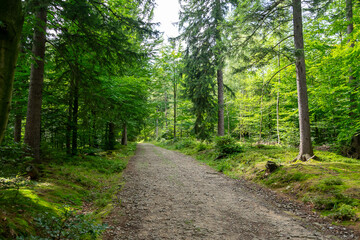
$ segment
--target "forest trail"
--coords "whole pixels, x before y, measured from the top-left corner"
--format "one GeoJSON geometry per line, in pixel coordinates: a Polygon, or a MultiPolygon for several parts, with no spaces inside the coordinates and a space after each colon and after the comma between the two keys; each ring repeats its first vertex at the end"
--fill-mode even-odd
{"type": "Polygon", "coordinates": [[[301,205],[285,200],[274,193],[243,180],[234,180],[223,175],[187,156],[149,144],[139,144],[136,154],[129,163],[128,167],[124,174],[126,184],[118,196],[122,201],[121,206],[117,206],[108,217],[106,222],[113,227],[105,233],[104,239],[142,239],[146,240],[159,239],[266,239],[357,239],[350,232],[342,228],[323,223],[315,215],[308,212],[301,205]]]}

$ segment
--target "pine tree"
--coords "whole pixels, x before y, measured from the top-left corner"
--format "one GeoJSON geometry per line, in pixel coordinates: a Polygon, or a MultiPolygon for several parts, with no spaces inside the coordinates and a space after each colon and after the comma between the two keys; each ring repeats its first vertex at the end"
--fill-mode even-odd
{"type": "Polygon", "coordinates": [[[224,136],[224,107],[223,90],[224,92],[223,77],[224,59],[223,55],[225,50],[222,37],[221,27],[230,4],[235,3],[235,1],[223,0],[212,0],[208,1],[204,0],[188,0],[182,2],[181,7],[180,22],[181,38],[185,40],[187,44],[187,48],[184,56],[187,91],[187,95],[194,105],[193,110],[196,116],[196,120],[194,129],[196,135],[200,138],[207,138],[212,131],[213,127],[214,111],[218,110],[218,136],[224,136]],[[217,107],[215,103],[216,86],[217,84],[217,107]],[[216,77],[217,83],[213,82],[216,77]]]}
{"type": "Polygon", "coordinates": [[[293,7],[294,41],[295,48],[296,70],[297,87],[298,95],[299,122],[300,139],[299,154],[297,158],[303,160],[307,160],[313,156],[313,152],[311,139],[310,124],[308,102],[307,90],[306,79],[306,73],[305,56],[303,35],[302,18],[302,11],[301,0],[293,0],[293,7]]]}
{"type": "Polygon", "coordinates": [[[46,1],[35,1],[36,15],[36,21],[34,30],[33,43],[33,53],[35,62],[31,65],[30,86],[29,91],[27,112],[25,134],[25,143],[29,145],[32,148],[36,162],[40,160],[40,149],[41,135],[40,131],[41,125],[41,115],[42,99],[42,95],[44,76],[45,54],[46,33],[47,23],[47,5],[46,1]]]}

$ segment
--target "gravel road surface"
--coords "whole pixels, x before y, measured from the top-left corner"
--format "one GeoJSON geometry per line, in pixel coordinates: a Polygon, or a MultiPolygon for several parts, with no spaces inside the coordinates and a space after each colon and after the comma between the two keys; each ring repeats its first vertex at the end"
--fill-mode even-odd
{"type": "Polygon", "coordinates": [[[218,239],[225,240],[235,239],[239,240],[258,239],[358,239],[351,230],[329,224],[326,220],[320,218],[300,203],[293,202],[273,192],[246,181],[232,179],[185,155],[148,144],[138,144],[136,155],[131,159],[124,174],[125,184],[118,197],[121,201],[107,218],[106,222],[112,227],[104,234],[104,239],[131,239],[135,240],[170,239],[218,239]]]}

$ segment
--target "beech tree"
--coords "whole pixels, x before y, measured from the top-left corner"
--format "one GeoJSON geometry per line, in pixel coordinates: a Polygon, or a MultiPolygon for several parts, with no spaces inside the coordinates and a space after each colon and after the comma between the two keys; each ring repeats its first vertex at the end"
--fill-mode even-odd
{"type": "Polygon", "coordinates": [[[9,114],[9,110],[12,97],[12,89],[13,85],[15,68],[19,49],[19,44],[24,18],[22,11],[22,5],[21,0],[1,0],[0,17],[0,145],[3,139],[5,128],[6,128],[9,114]]]}

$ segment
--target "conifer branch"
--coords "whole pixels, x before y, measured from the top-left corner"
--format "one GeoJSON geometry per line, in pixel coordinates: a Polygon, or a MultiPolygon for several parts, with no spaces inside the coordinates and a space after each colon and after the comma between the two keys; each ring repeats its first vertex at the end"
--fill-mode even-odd
{"type": "Polygon", "coordinates": [[[275,72],[271,78],[267,81],[265,85],[268,85],[275,76],[280,72],[290,66],[296,63],[294,62],[293,62],[289,64],[280,69],[276,72],[275,72]]]}

